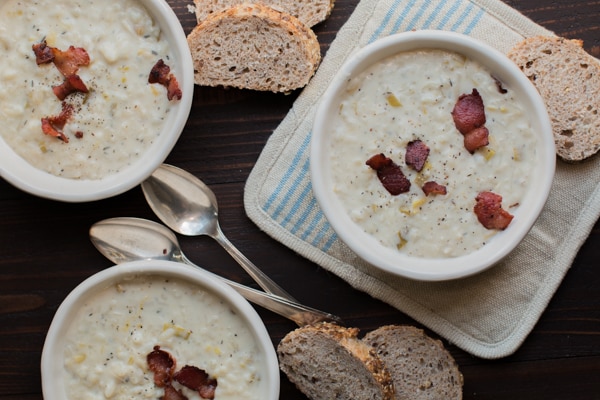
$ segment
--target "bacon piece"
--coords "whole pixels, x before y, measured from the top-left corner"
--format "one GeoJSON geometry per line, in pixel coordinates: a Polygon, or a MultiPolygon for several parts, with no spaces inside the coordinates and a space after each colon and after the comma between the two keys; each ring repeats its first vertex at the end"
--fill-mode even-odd
{"type": "Polygon", "coordinates": [[[198,392],[201,397],[205,399],[214,399],[217,384],[217,380],[209,377],[208,373],[198,367],[186,365],[174,375],[174,380],[187,387],[198,392]]]}
{"type": "Polygon", "coordinates": [[[160,346],[154,346],[153,351],[147,355],[147,363],[149,368],[154,374],[154,383],[159,387],[165,387],[169,385],[176,367],[176,362],[170,353],[160,350],[160,346]]]}
{"type": "Polygon", "coordinates": [[[68,143],[69,141],[68,137],[61,131],[68,120],[72,115],[73,111],[73,106],[63,101],[62,106],[62,110],[58,116],[43,117],[41,120],[42,131],[47,135],[56,137],[63,141],[63,142],[68,143]]]}
{"type": "Polygon", "coordinates": [[[418,139],[412,141],[407,144],[405,159],[406,164],[411,167],[418,172],[422,170],[429,154],[430,150],[428,146],[423,142],[418,139]]]}
{"type": "Polygon", "coordinates": [[[66,143],[70,142],[69,141],[68,137],[61,131],[60,131],[53,126],[52,125],[49,118],[45,117],[41,119],[41,125],[43,133],[47,135],[56,137],[66,143]]]}
{"type": "Polygon", "coordinates": [[[180,88],[177,80],[175,76],[171,75],[167,87],[167,97],[169,101],[174,100],[172,99],[181,100],[182,96],[182,92],[180,88]]]}
{"type": "Polygon", "coordinates": [[[170,67],[166,64],[165,64],[163,59],[159,59],[156,63],[152,68],[149,75],[148,82],[152,84],[154,83],[158,83],[166,86],[168,84],[170,72],[170,67]]]}
{"type": "Polygon", "coordinates": [[[460,95],[451,113],[457,129],[464,135],[471,131],[484,125],[486,121],[483,100],[475,87],[471,94],[464,94],[460,95]]]}
{"type": "Polygon", "coordinates": [[[51,47],[47,46],[46,40],[32,45],[32,49],[36,57],[36,61],[37,65],[45,64],[54,61],[54,54],[51,47]]]}
{"type": "Polygon", "coordinates": [[[375,170],[380,181],[384,187],[390,194],[395,195],[408,192],[410,189],[411,184],[402,171],[400,167],[382,153],[380,153],[371,157],[366,163],[369,167],[375,170]]]}
{"type": "Polygon", "coordinates": [[[188,398],[183,394],[181,390],[179,390],[175,389],[169,382],[164,388],[164,394],[161,399],[162,400],[188,400],[188,398]]]}
{"type": "Polygon", "coordinates": [[[152,68],[149,75],[148,81],[150,84],[157,83],[161,84],[167,88],[167,96],[170,101],[174,99],[179,100],[182,98],[182,92],[179,86],[178,82],[176,78],[170,71],[170,67],[164,63],[163,59],[159,59],[156,63],[152,68]]]}
{"type": "Polygon", "coordinates": [[[80,67],[89,65],[90,59],[86,50],[78,47],[70,46],[66,51],[62,51],[57,48],[51,47],[54,57],[53,61],[58,70],[66,77],[76,74],[80,67]]]}
{"type": "Polygon", "coordinates": [[[514,217],[502,208],[502,196],[492,192],[485,191],[479,193],[476,197],[476,203],[474,207],[474,211],[479,221],[485,228],[502,230],[506,229],[514,217]]]}
{"type": "Polygon", "coordinates": [[[480,127],[475,129],[474,129],[464,135],[464,147],[472,154],[479,148],[489,145],[489,130],[485,127],[480,127]]]}
{"type": "Polygon", "coordinates": [[[72,105],[63,101],[61,105],[62,107],[61,111],[58,116],[48,117],[52,125],[62,129],[66,123],[71,117],[74,111],[74,109],[72,105]]]}
{"type": "Polygon", "coordinates": [[[430,194],[441,195],[446,195],[447,193],[446,186],[437,183],[433,181],[428,181],[423,185],[422,189],[426,196],[429,196],[430,194]]]}
{"type": "Polygon", "coordinates": [[[88,93],[88,88],[78,75],[74,74],[66,77],[62,84],[51,87],[54,93],[60,100],[64,100],[69,94],[77,92],[88,93]]]}
{"type": "Polygon", "coordinates": [[[36,61],[37,65],[53,62],[60,72],[66,77],[75,74],[81,66],[89,65],[90,61],[89,55],[85,49],[71,46],[65,51],[62,51],[56,47],[48,46],[45,40],[31,46],[36,56],[36,61]]]}
{"type": "Polygon", "coordinates": [[[71,46],[65,51],[47,45],[45,40],[40,43],[34,44],[32,48],[36,56],[36,61],[37,65],[53,62],[57,68],[65,78],[62,84],[52,87],[53,91],[60,100],[64,100],[69,94],[76,92],[88,93],[88,88],[77,74],[80,66],[89,65],[90,61],[89,55],[85,49],[71,46]]]}

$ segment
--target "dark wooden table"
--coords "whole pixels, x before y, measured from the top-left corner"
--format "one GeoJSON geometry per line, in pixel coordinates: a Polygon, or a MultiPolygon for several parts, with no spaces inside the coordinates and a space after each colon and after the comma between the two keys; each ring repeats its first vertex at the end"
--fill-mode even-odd
{"type": "MultiPolygon", "coordinates": [[[[112,265],[93,248],[88,238],[88,229],[95,221],[116,216],[133,216],[155,219],[138,187],[118,197],[92,203],[68,204],[41,199],[22,192],[0,179],[0,399],[41,399],[40,356],[47,329],[59,304],[74,287],[89,276],[112,265]]],[[[353,289],[342,280],[303,258],[260,231],[246,216],[243,206],[244,184],[266,141],[290,108],[298,93],[287,95],[197,87],[192,112],[184,133],[167,161],[193,172],[211,186],[219,199],[221,224],[228,237],[254,262],[302,302],[341,316],[347,324],[366,331],[387,323],[419,324],[393,308],[353,289]]],[[[465,376],[464,399],[600,399],[600,222],[581,249],[571,269],[531,334],[515,354],[499,360],[489,361],[478,359],[447,343],[465,376]]],[[[544,0],[505,0],[535,21],[563,36],[584,39],[586,49],[596,57],[600,56],[600,2],[596,0],[549,1],[544,0]]],[[[191,259],[222,275],[249,285],[254,285],[240,267],[210,238],[181,238],[184,250],[191,259]]],[[[337,0],[333,15],[315,29],[325,53],[338,30],[354,9],[359,0],[337,0]]],[[[275,344],[289,331],[295,328],[294,324],[268,311],[258,308],[275,344]]],[[[194,16],[187,10],[188,0],[169,0],[187,32],[194,26],[194,16]]],[[[282,376],[281,400],[306,399],[282,376]]]]}

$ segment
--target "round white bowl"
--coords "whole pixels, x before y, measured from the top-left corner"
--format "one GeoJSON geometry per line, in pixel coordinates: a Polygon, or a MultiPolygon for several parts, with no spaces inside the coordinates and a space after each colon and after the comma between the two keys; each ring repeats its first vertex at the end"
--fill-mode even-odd
{"type": "Polygon", "coordinates": [[[168,114],[161,132],[152,145],[137,161],[117,173],[98,180],[78,180],[59,177],[35,168],[17,154],[12,149],[4,140],[0,137],[0,176],[19,189],[37,196],[67,202],[81,202],[99,200],[120,194],[136,186],[148,177],[166,158],[176,143],[186,124],[191,108],[194,88],[193,73],[193,65],[185,33],[176,15],[165,0],[141,0],[149,13],[160,26],[169,43],[175,60],[169,63],[182,91],[182,99],[171,103],[172,110],[168,114]]]}
{"type": "Polygon", "coordinates": [[[106,269],[89,277],[75,288],[65,299],[58,309],[49,328],[42,352],[41,369],[43,395],[45,400],[66,400],[64,381],[64,363],[65,336],[83,302],[88,298],[111,285],[134,277],[147,276],[157,276],[183,280],[217,296],[227,303],[247,325],[263,357],[264,365],[260,366],[264,377],[263,384],[264,391],[261,398],[271,400],[279,399],[280,379],[277,356],[271,340],[264,324],[255,310],[244,298],[231,288],[207,272],[199,269],[175,262],[155,260],[151,261],[138,261],[120,264],[106,269]]]}
{"type": "Polygon", "coordinates": [[[386,37],[366,46],[352,55],[340,69],[325,92],[317,109],[313,126],[310,155],[310,169],[314,194],[325,216],[341,240],[361,258],[377,268],[396,275],[417,280],[436,281],[465,277],[482,271],[497,263],[514,249],[528,233],[538,217],[546,201],[553,181],[555,166],[555,147],[549,118],[543,101],[534,87],[520,70],[503,54],[488,45],[465,35],[450,32],[425,30],[401,33],[386,37]],[[408,256],[394,249],[385,247],[354,223],[333,191],[328,153],[330,148],[332,115],[339,109],[340,100],[349,79],[381,60],[398,53],[417,49],[443,49],[459,53],[478,62],[485,67],[498,79],[513,90],[526,109],[538,138],[539,148],[537,148],[539,159],[524,199],[514,214],[515,218],[507,229],[496,234],[485,246],[470,254],[451,258],[421,258],[408,256]]]}

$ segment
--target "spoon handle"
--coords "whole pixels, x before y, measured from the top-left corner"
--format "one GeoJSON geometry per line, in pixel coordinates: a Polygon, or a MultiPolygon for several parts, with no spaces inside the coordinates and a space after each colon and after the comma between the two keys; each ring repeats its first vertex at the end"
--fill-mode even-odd
{"type": "MultiPolygon", "coordinates": [[[[263,307],[293,321],[298,325],[303,326],[325,321],[342,324],[341,319],[334,315],[315,309],[273,294],[267,293],[248,287],[215,274],[219,279],[227,284],[249,301],[255,304],[263,307]]],[[[190,266],[206,270],[196,265],[184,256],[180,260],[190,266]]]]}
{"type": "Polygon", "coordinates": [[[217,224],[216,233],[213,237],[239,264],[254,280],[257,284],[267,292],[288,300],[292,303],[297,303],[295,298],[284,290],[246,257],[228,240],[221,230],[221,229],[217,224]]]}

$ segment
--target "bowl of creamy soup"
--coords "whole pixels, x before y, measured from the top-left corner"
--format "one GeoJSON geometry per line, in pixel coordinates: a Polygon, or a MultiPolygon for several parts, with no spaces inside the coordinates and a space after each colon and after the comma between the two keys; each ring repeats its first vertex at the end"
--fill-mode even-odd
{"type": "Polygon", "coordinates": [[[358,51],[343,65],[326,90],[316,111],[311,141],[310,168],[314,194],[324,214],[340,239],[363,260],[389,273],[419,280],[447,280],[475,274],[495,264],[513,250],[527,234],[540,214],[550,191],[555,169],[555,151],[549,119],[543,102],[534,87],[509,59],[488,45],[462,34],[440,31],[412,31],[383,38],[358,51]]]}
{"type": "Polygon", "coordinates": [[[279,398],[279,370],[273,344],[262,321],[252,306],[235,291],[206,271],[169,261],[138,261],[113,266],[86,279],[68,295],[57,310],[47,334],[42,354],[41,366],[43,395],[46,400],[93,399],[157,399],[161,398],[233,400],[275,400],[279,398]]]}
{"type": "Polygon", "coordinates": [[[146,178],[166,158],[184,129],[191,106],[193,94],[193,67],[183,28],[170,6],[163,0],[90,1],[82,0],[42,0],[34,2],[7,0],[0,4],[0,102],[0,119],[3,125],[0,135],[0,176],[18,188],[41,197],[70,202],[92,201],[117,195],[135,186],[146,178]]]}

